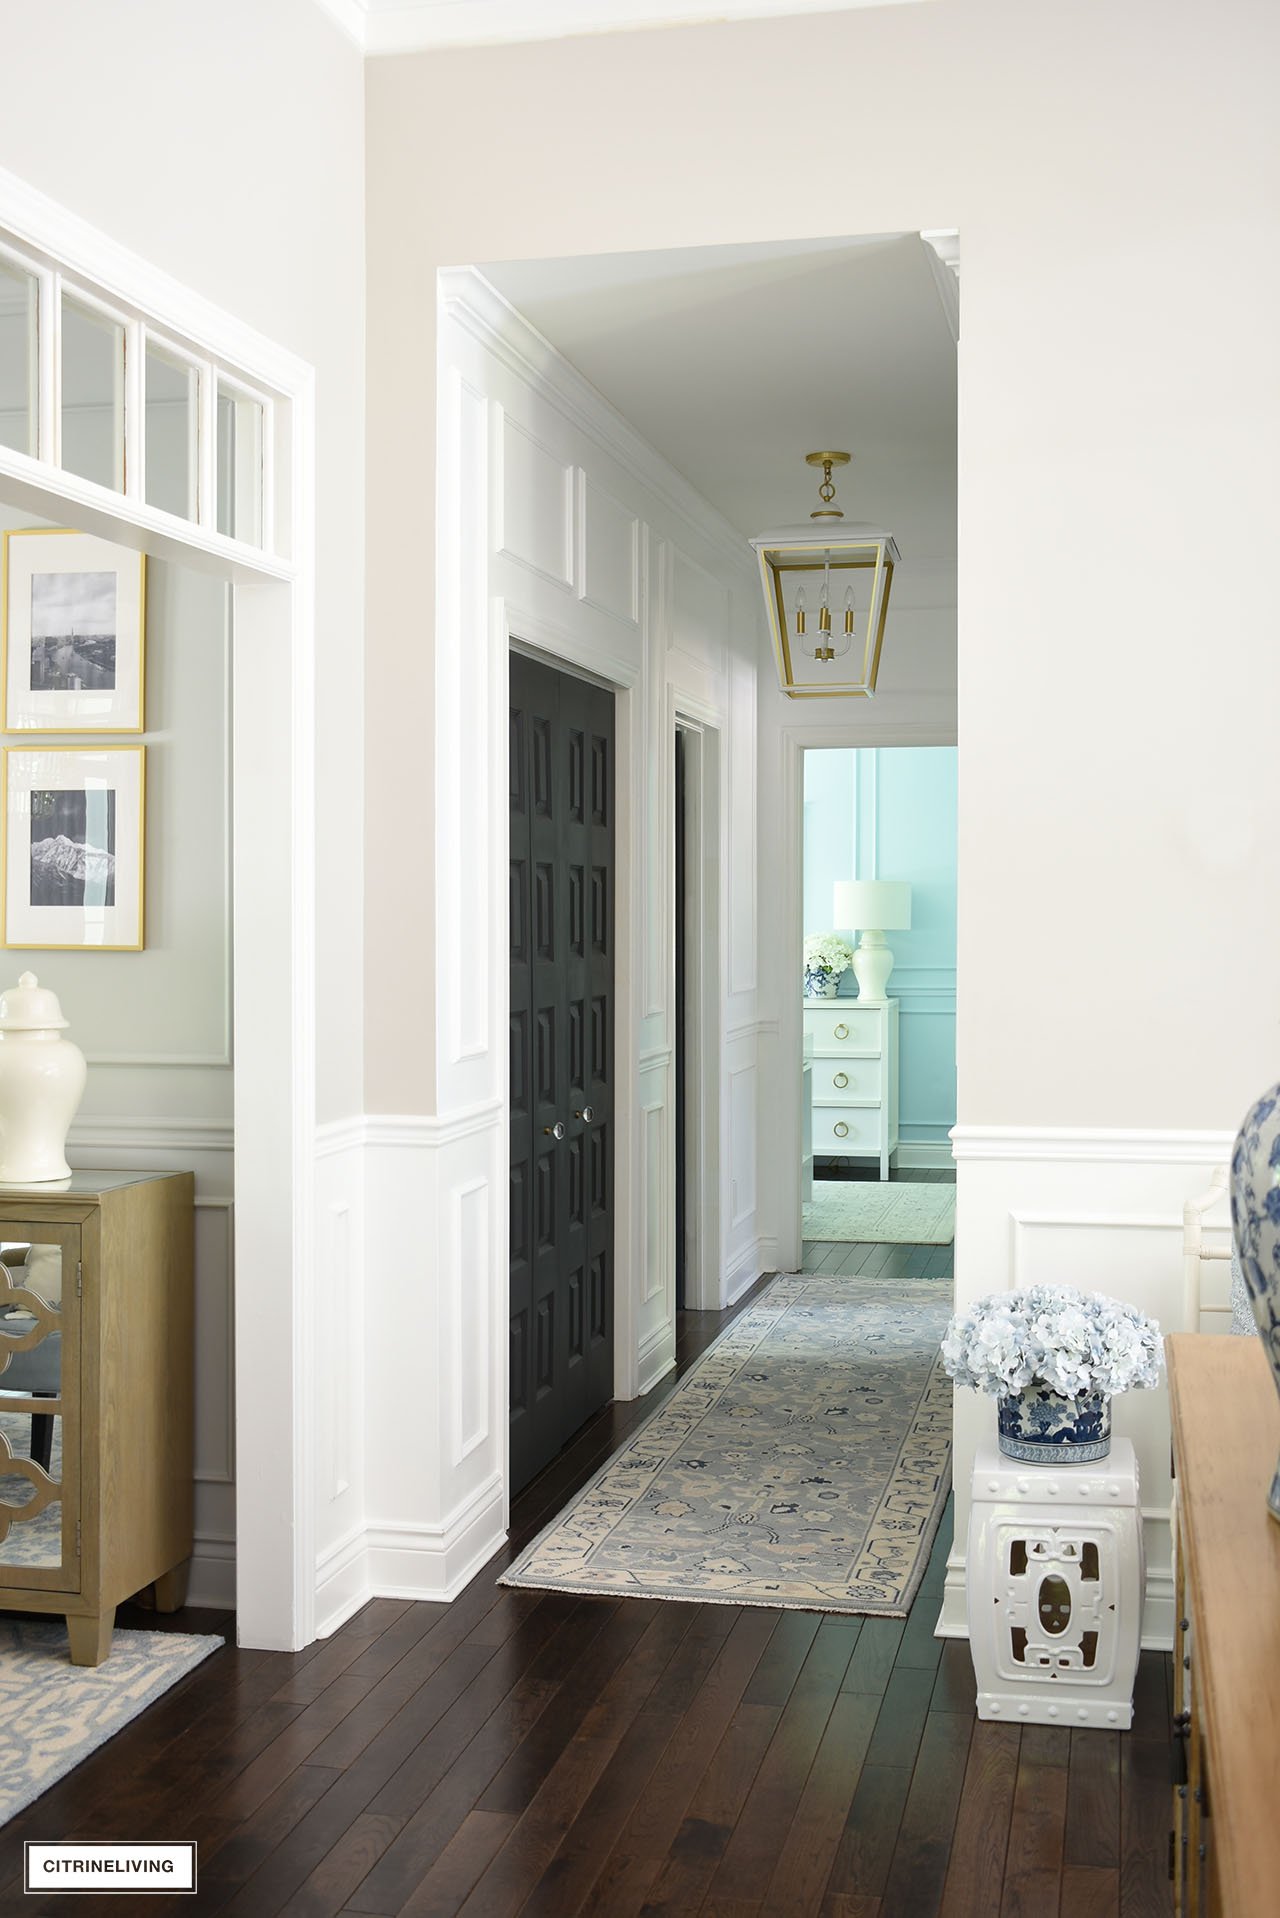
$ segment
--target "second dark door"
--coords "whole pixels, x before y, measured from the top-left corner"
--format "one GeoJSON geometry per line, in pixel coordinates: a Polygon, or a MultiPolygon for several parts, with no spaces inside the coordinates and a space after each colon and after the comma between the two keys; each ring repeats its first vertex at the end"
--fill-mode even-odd
{"type": "Polygon", "coordinates": [[[608,692],[513,652],[510,683],[511,1157],[510,1252],[510,1455],[513,1493],[529,1482],[583,1423],[612,1397],[613,1307],[614,699],[608,692]]]}

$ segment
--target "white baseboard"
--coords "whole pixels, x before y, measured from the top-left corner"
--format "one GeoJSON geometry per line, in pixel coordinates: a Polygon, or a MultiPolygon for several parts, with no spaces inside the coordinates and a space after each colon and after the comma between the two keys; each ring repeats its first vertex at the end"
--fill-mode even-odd
{"type": "Polygon", "coordinates": [[[736,1303],[757,1281],[763,1272],[770,1269],[764,1252],[770,1249],[776,1259],[776,1240],[753,1240],[735,1256],[725,1274],[723,1305],[726,1309],[736,1303]]]}
{"type": "Polygon", "coordinates": [[[1176,1631],[1175,1588],[1171,1569],[1149,1568],[1146,1577],[1144,1609],[1141,1642],[1145,1649],[1173,1651],[1176,1631]]]}
{"type": "Polygon", "coordinates": [[[236,1601],[235,1558],[235,1539],[230,1538],[197,1535],[194,1542],[188,1586],[187,1604],[213,1609],[234,1609],[236,1601]]]}
{"type": "Polygon", "coordinates": [[[316,1574],[316,1634],[322,1638],[330,1636],[367,1603],[372,1594],[370,1589],[366,1531],[364,1525],[358,1525],[318,1559],[316,1574]]]}
{"type": "Polygon", "coordinates": [[[506,1540],[503,1488],[500,1476],[494,1475],[439,1525],[427,1526],[392,1523],[370,1524],[365,1533],[370,1595],[450,1602],[506,1540]]]}
{"type": "Polygon", "coordinates": [[[936,1141],[900,1142],[894,1156],[894,1161],[899,1168],[953,1170],[954,1162],[950,1141],[936,1141]]]}
{"type": "Polygon", "coordinates": [[[636,1384],[636,1397],[642,1397],[673,1369],[675,1364],[675,1348],[674,1327],[668,1324],[661,1327],[641,1343],[637,1357],[636,1384]]]}

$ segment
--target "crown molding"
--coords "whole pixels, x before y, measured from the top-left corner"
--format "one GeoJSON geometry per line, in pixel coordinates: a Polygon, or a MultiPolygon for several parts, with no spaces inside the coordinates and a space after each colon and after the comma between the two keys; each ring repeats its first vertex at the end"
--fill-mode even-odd
{"type": "Polygon", "coordinates": [[[957,229],[921,230],[919,237],[925,248],[926,256],[945,317],[954,342],[958,344],[960,327],[959,292],[960,270],[960,235],[957,229]]]}
{"type": "Polygon", "coordinates": [[[700,0],[543,0],[534,8],[528,0],[315,0],[349,38],[367,54],[381,55],[455,47],[550,40],[578,35],[841,12],[894,5],[920,4],[922,0],[700,0]]]}

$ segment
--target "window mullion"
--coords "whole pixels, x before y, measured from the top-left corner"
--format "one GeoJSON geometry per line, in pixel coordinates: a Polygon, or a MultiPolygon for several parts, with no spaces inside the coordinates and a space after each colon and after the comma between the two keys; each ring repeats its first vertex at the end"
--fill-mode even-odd
{"type": "Polygon", "coordinates": [[[37,336],[37,456],[52,465],[61,466],[61,277],[56,271],[39,271],[37,336]]]}
{"type": "Polygon", "coordinates": [[[126,322],[124,338],[124,381],[123,404],[124,438],[124,490],[127,497],[145,502],[145,360],[144,329],[141,322],[134,320],[126,322]]]}

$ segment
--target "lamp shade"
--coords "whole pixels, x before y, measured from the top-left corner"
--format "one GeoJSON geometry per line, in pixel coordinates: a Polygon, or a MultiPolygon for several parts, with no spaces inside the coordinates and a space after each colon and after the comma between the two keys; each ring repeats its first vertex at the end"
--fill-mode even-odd
{"type": "Polygon", "coordinates": [[[884,880],[837,881],[834,888],[833,918],[838,928],[863,931],[907,930],[911,925],[911,888],[908,882],[884,880]]]}

